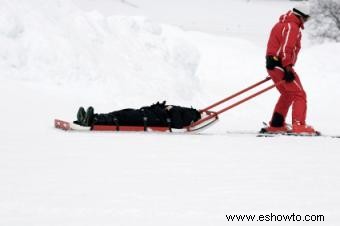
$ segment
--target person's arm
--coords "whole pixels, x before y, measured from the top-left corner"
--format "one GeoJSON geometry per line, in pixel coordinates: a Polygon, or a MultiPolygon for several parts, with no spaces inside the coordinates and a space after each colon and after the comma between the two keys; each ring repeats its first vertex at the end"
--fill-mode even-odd
{"type": "Polygon", "coordinates": [[[285,68],[289,66],[291,66],[291,68],[294,64],[294,59],[293,55],[294,49],[298,47],[297,45],[298,41],[299,31],[299,27],[295,24],[291,23],[287,23],[287,24],[284,30],[283,37],[283,47],[282,52],[283,50],[283,56],[281,62],[283,67],[285,68]]]}

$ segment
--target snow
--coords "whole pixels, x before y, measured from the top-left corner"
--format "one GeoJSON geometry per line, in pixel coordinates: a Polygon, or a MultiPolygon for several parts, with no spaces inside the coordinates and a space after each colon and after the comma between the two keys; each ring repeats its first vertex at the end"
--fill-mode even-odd
{"type": "MultiPolygon", "coordinates": [[[[267,34],[278,16],[293,5],[293,1],[219,1],[141,1],[37,0],[26,1],[14,0],[0,0],[0,88],[1,100],[0,115],[3,120],[0,129],[0,225],[240,225],[226,220],[225,214],[325,214],[325,222],[313,222],[312,225],[338,225],[340,198],[339,139],[298,137],[259,138],[252,135],[230,134],[226,131],[258,131],[262,122],[269,119],[278,94],[273,90],[223,114],[216,125],[198,134],[124,133],[105,133],[63,132],[53,128],[53,118],[74,119],[78,107],[93,105],[96,112],[106,112],[128,107],[138,107],[165,100],[173,104],[202,108],[266,77],[264,57],[267,34]]],[[[317,45],[309,43],[307,23],[301,54],[296,68],[300,75],[308,96],[308,122],[326,134],[340,134],[337,118],[340,112],[338,101],[340,80],[338,76],[340,69],[337,58],[340,52],[340,45],[336,43],[317,45]]],[[[289,225],[310,225],[306,222],[289,222],[289,225]]],[[[275,225],[287,225],[287,222],[275,222],[275,225]]],[[[255,222],[251,225],[262,225],[264,222],[255,222]]]]}

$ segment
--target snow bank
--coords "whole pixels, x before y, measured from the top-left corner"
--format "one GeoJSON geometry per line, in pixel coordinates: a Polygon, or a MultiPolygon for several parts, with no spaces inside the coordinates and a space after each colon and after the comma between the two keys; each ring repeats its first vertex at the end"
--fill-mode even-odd
{"type": "Polygon", "coordinates": [[[68,1],[36,0],[25,2],[13,0],[5,2],[1,8],[0,21],[0,52],[2,77],[37,82],[46,82],[63,85],[67,84],[82,89],[101,91],[104,97],[117,99],[112,103],[117,104],[129,96],[134,96],[134,101],[142,94],[145,100],[151,99],[164,98],[175,100],[186,98],[189,100],[199,88],[198,80],[195,75],[200,57],[196,47],[183,38],[178,38],[176,33],[171,33],[170,27],[166,36],[163,31],[163,26],[143,17],[131,17],[117,16],[105,17],[95,11],[86,13],[80,10],[68,1]]]}

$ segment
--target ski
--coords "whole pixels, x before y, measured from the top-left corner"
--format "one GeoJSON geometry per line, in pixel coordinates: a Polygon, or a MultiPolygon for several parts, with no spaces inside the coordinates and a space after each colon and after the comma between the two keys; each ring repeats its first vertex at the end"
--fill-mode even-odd
{"type": "Polygon", "coordinates": [[[283,136],[300,137],[316,137],[333,138],[340,138],[340,135],[335,135],[323,134],[319,132],[317,132],[314,134],[299,134],[291,132],[277,133],[272,133],[262,132],[260,131],[257,135],[257,137],[272,137],[283,136]]]}
{"type": "Polygon", "coordinates": [[[318,132],[315,134],[298,134],[289,132],[285,133],[269,133],[258,131],[260,132],[254,131],[226,131],[225,134],[230,135],[250,135],[258,137],[281,137],[285,136],[298,137],[314,137],[333,138],[340,138],[340,135],[323,134],[323,133],[318,132]]]}
{"type": "Polygon", "coordinates": [[[257,135],[257,137],[269,137],[282,136],[286,136],[303,137],[319,137],[322,135],[320,134],[322,133],[318,132],[311,134],[299,134],[291,132],[287,132],[273,133],[260,131],[257,135]]]}
{"type": "MultiPolygon", "coordinates": [[[[274,133],[272,132],[268,132],[267,133],[266,128],[264,128],[269,126],[268,125],[266,122],[262,122],[263,125],[266,126],[263,128],[258,132],[257,137],[267,137],[282,136],[286,136],[305,137],[323,137],[336,138],[340,138],[340,135],[334,135],[324,134],[318,131],[312,134],[306,133],[295,133],[291,131],[274,133]]],[[[288,124],[287,125],[289,129],[292,130],[292,125],[288,124]]]]}

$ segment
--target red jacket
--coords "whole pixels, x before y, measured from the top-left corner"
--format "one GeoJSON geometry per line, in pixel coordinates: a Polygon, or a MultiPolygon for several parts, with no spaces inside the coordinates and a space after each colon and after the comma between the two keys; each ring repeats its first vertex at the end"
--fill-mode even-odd
{"type": "Polygon", "coordinates": [[[296,62],[298,53],[299,53],[301,46],[301,29],[304,29],[303,24],[299,18],[291,11],[290,11],[285,14],[281,16],[278,23],[273,27],[268,41],[267,48],[267,56],[275,56],[279,58],[283,67],[290,65],[294,66],[296,62]]]}

